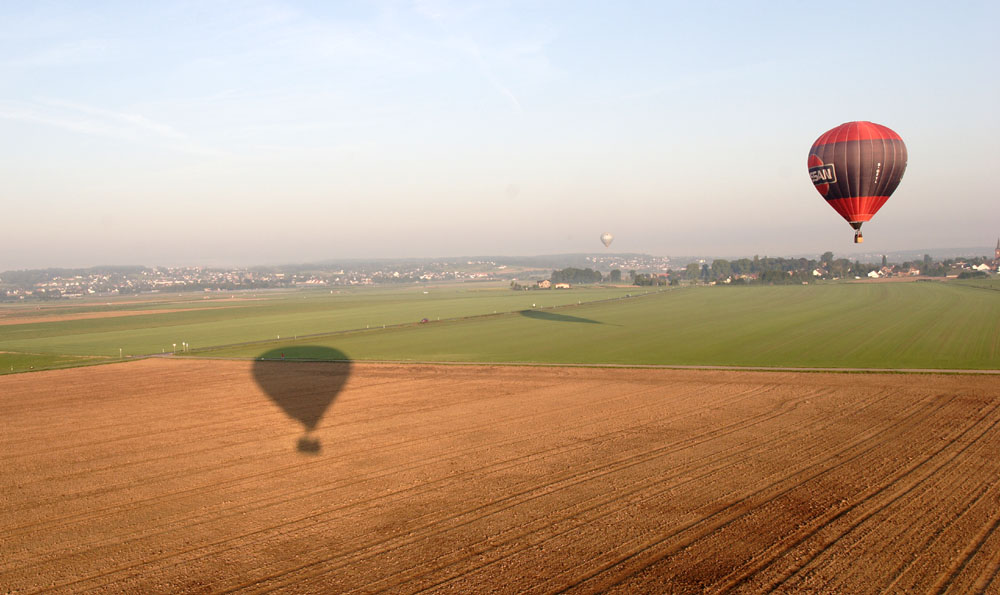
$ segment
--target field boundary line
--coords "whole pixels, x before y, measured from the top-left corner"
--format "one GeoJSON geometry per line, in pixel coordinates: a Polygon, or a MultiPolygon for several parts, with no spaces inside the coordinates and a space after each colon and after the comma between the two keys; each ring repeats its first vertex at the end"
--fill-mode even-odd
{"type": "Polygon", "coordinates": [[[728,371],[789,372],[804,373],[887,374],[1000,375],[1000,369],[946,369],[924,368],[846,368],[759,366],[676,364],[583,363],[536,362],[522,361],[503,362],[489,361],[386,360],[378,359],[360,359],[322,360],[303,358],[264,359],[256,357],[196,356],[160,354],[149,356],[138,356],[153,358],[196,360],[246,361],[284,361],[300,363],[340,363],[386,365],[492,366],[525,367],[607,368],[728,371]]]}

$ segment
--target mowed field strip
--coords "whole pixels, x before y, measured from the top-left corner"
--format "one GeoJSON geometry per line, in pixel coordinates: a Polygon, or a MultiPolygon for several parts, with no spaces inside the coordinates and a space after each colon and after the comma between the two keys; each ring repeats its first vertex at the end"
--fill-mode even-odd
{"type": "Polygon", "coordinates": [[[157,591],[418,592],[598,592],[809,591],[813,592],[996,591],[1000,585],[1000,385],[995,378],[960,375],[811,374],[623,369],[436,366],[229,361],[155,358],[139,362],[4,376],[0,383],[0,583],[8,591],[157,591]],[[294,414],[334,396],[314,435],[322,450],[307,455],[295,447],[303,431],[294,414]],[[257,385],[254,366],[268,366],[268,386],[257,385]],[[338,395],[323,393],[344,383],[338,395]]]}
{"type": "Polygon", "coordinates": [[[757,287],[701,287],[641,295],[629,299],[548,309],[530,309],[512,314],[306,339],[204,351],[196,355],[252,358],[277,348],[291,358],[309,358],[314,347],[335,348],[356,360],[491,362],[582,364],[911,369],[1000,369],[1000,291],[952,283],[913,282],[757,287]]]}

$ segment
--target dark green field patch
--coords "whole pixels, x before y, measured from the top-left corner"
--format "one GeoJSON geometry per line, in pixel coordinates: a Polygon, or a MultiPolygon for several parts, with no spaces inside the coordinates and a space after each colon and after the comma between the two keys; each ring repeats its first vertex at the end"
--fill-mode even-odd
{"type": "Polygon", "coordinates": [[[0,352],[0,374],[6,374],[37,370],[84,365],[108,361],[107,358],[80,356],[71,356],[52,354],[44,354],[0,352]]]}

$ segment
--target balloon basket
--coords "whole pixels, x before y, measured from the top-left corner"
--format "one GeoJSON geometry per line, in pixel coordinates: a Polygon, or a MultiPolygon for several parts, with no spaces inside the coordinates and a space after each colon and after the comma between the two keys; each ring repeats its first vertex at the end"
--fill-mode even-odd
{"type": "Polygon", "coordinates": [[[321,450],[320,442],[317,437],[316,439],[307,435],[302,437],[298,440],[297,449],[300,452],[308,454],[318,454],[321,450]]]}
{"type": "Polygon", "coordinates": [[[859,244],[864,242],[864,239],[861,233],[857,232],[855,235],[854,239],[854,243],[859,244]]]}

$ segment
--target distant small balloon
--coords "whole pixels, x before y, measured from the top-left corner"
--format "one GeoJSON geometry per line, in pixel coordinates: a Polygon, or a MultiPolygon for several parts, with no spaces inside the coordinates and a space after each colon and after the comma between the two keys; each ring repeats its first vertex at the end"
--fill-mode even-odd
{"type": "Polygon", "coordinates": [[[605,232],[601,235],[600,239],[603,244],[607,247],[609,247],[615,237],[610,233],[605,232]]]}

